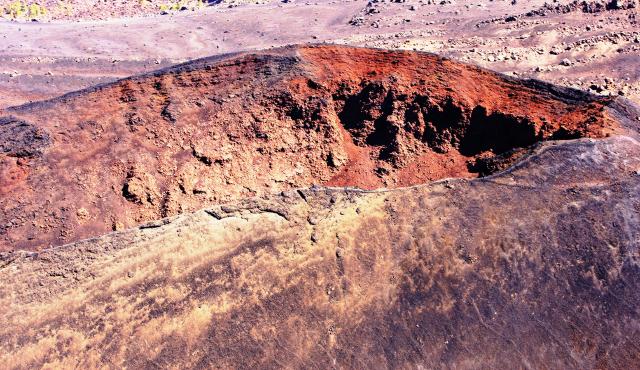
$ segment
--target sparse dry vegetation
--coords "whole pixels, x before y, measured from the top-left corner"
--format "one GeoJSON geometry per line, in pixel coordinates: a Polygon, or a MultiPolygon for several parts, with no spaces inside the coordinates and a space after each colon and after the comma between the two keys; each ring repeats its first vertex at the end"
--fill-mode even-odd
{"type": "MultiPolygon", "coordinates": [[[[205,7],[205,2],[202,0],[195,0],[197,1],[189,0],[178,0],[176,1],[171,1],[158,5],[157,5],[161,12],[165,12],[170,11],[193,10],[201,9],[205,7]]],[[[147,3],[151,3],[148,0],[147,3]]]]}
{"type": "Polygon", "coordinates": [[[38,20],[44,17],[49,13],[46,7],[37,3],[30,3],[25,1],[17,0],[10,3],[2,8],[2,16],[12,20],[29,19],[34,20],[38,20]]]}
{"type": "Polygon", "coordinates": [[[125,6],[114,1],[99,2],[90,4],[69,0],[60,1],[42,0],[38,2],[31,0],[16,0],[4,1],[0,0],[0,18],[16,21],[42,21],[66,19],[82,17],[88,14],[95,18],[103,19],[126,15],[133,16],[137,14],[165,14],[171,12],[203,10],[210,2],[202,0],[140,0],[129,3],[125,6]]]}

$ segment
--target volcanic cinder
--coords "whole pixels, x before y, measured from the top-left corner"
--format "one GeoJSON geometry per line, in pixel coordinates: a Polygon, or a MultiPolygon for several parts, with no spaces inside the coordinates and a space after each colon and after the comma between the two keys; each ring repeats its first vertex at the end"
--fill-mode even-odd
{"type": "Polygon", "coordinates": [[[617,131],[619,124],[606,110],[609,100],[533,81],[522,81],[429,54],[332,46],[286,47],[288,48],[202,60],[68,95],[46,102],[7,109],[0,119],[0,195],[0,250],[22,249],[39,250],[130,227],[141,223],[199,209],[207,205],[314,185],[349,186],[367,189],[403,187],[449,177],[473,177],[501,170],[540,140],[602,137],[617,131]]]}
{"type": "Polygon", "coordinates": [[[7,109],[1,122],[2,249],[0,260],[0,334],[0,362],[11,368],[51,367],[56,368],[497,368],[630,369],[640,364],[640,154],[638,108],[621,98],[601,98],[539,82],[518,80],[428,54],[321,45],[294,47],[202,60],[31,105],[7,109]]]}

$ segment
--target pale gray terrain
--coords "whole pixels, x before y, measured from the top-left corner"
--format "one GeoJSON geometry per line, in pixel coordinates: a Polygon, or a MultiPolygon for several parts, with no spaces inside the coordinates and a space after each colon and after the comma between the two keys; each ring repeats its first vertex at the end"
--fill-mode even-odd
{"type": "MultiPolygon", "coordinates": [[[[545,1],[520,1],[513,5],[511,1],[442,1],[370,2],[358,0],[248,4],[232,7],[217,5],[200,10],[105,20],[61,20],[50,22],[0,22],[0,108],[53,97],[68,92],[200,57],[300,43],[323,42],[398,49],[412,49],[433,52],[502,72],[540,79],[601,94],[623,95],[640,103],[640,31],[637,21],[638,8],[605,10],[588,13],[578,6],[542,11],[545,1]]],[[[571,2],[559,1],[554,6],[571,2]]]]}

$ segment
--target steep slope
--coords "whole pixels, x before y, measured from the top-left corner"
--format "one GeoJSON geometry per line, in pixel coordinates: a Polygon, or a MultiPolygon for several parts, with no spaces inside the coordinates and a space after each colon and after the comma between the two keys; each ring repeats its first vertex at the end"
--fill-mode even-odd
{"type": "Polygon", "coordinates": [[[52,101],[8,109],[0,121],[0,249],[41,249],[133,226],[140,223],[202,208],[206,205],[318,184],[372,188],[409,186],[447,177],[476,177],[504,168],[534,143],[552,138],[603,137],[618,130],[619,124],[606,108],[610,101],[532,81],[521,81],[424,53],[387,51],[325,45],[288,48],[202,60],[61,97],[52,101]]]}
{"type": "Polygon", "coordinates": [[[0,257],[0,282],[0,313],[0,361],[8,367],[107,368],[449,368],[465,369],[492,368],[631,369],[640,363],[640,259],[638,247],[640,224],[640,144],[631,137],[616,136],[599,140],[586,139],[541,144],[532,155],[506,172],[488,178],[448,180],[406,189],[366,192],[355,190],[316,188],[229,204],[38,253],[12,252],[0,257]]]}

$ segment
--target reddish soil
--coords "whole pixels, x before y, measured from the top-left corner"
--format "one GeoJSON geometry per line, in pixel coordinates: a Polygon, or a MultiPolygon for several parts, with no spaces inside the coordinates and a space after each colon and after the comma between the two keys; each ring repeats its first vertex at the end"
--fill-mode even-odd
{"type": "Polygon", "coordinates": [[[605,136],[619,127],[606,113],[607,100],[533,81],[521,81],[428,54],[332,46],[287,47],[267,52],[206,59],[50,100],[4,111],[0,158],[0,217],[8,222],[0,227],[0,249],[40,249],[102,234],[106,232],[240,198],[318,184],[373,188],[406,186],[449,177],[469,177],[487,174],[508,166],[532,145],[542,140],[605,136]]]}

